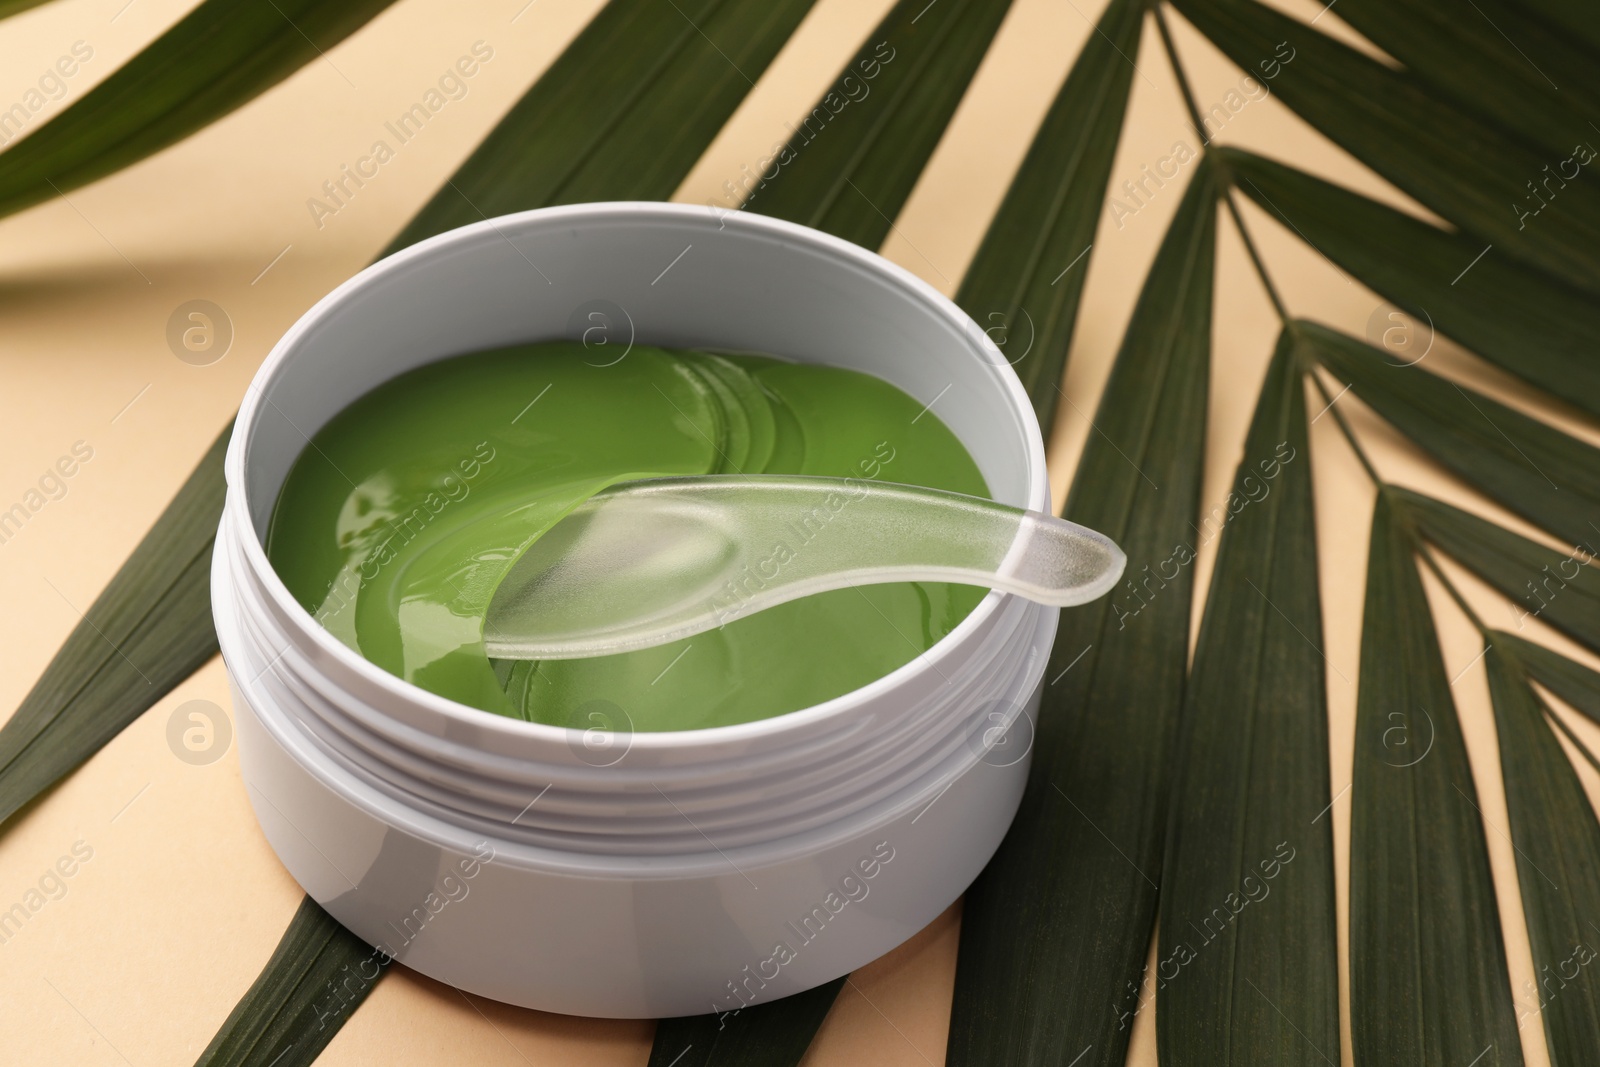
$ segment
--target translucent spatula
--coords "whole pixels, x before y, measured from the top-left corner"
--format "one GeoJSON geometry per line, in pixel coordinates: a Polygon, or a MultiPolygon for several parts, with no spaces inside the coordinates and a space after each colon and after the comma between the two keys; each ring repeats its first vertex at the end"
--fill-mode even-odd
{"type": "Polygon", "coordinates": [[[1126,556],[1108,537],[1068,521],[970,496],[903,485],[821,477],[730,475],[638,481],[617,486],[591,498],[550,529],[514,564],[493,595],[484,626],[488,655],[506,659],[565,659],[599,656],[650,647],[713,629],[757,611],[819,592],[884,582],[933,581],[990,587],[1048,605],[1071,606],[1094,600],[1110,590],[1122,575],[1126,556]]]}

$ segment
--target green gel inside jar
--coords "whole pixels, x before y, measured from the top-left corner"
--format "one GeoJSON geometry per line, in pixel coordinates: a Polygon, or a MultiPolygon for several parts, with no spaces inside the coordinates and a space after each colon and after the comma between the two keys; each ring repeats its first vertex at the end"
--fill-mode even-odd
{"type": "MultiPolygon", "coordinates": [[[[987,496],[988,490],[970,455],[930,409],[879,378],[847,369],[744,355],[723,355],[635,346],[619,359],[607,349],[552,341],[450,358],[404,373],[357,399],[320,430],[294,463],[274,508],[267,540],[268,557],[293,596],[341,641],[380,667],[433,693],[496,713],[559,726],[660,731],[713,727],[761,719],[811,706],[863,686],[916,658],[959,624],[986,593],[980,588],[932,583],[885,584],[833,591],[793,601],[673,644],[593,659],[529,662],[491,661],[482,644],[483,618],[498,582],[523,549],[589,496],[613,484],[644,478],[720,473],[812,474],[900,482],[987,496]]],[[[796,529],[793,544],[777,545],[768,560],[802,548],[815,531],[796,529]]]]}

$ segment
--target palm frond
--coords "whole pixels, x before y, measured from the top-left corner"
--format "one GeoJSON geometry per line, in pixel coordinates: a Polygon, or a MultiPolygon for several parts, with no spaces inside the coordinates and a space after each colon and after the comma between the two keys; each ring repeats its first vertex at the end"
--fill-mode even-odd
{"type": "Polygon", "coordinates": [[[1595,338],[1600,336],[1600,300],[1557,279],[1506,257],[1483,255],[1483,244],[1470,235],[1448,232],[1346,189],[1252,153],[1226,148],[1219,150],[1241,191],[1325,257],[1414,317],[1425,360],[1433,327],[1505,370],[1593,414],[1600,415],[1600,361],[1594,357],[1595,338]]]}
{"type": "Polygon", "coordinates": [[[394,0],[205,0],[136,56],[56,116],[0,155],[0,216],[13,213],[108,175],[185,138],[261,94],[325,53],[385,9],[394,0]]]}
{"type": "Polygon", "coordinates": [[[1579,545],[1566,552],[1555,550],[1460,509],[1412,491],[1397,488],[1392,491],[1418,532],[1517,605],[1518,626],[1529,617],[1537,618],[1600,653],[1600,576],[1589,565],[1595,557],[1594,549],[1579,545]]]}
{"type": "Polygon", "coordinates": [[[1464,1063],[1510,1067],[1523,1063],[1499,917],[1475,784],[1427,600],[1413,558],[1413,545],[1403,512],[1396,515],[1387,493],[1380,493],[1372,523],[1363,628],[1351,798],[1350,921],[1351,1029],[1356,1061],[1371,1067],[1464,1063]]]}
{"type": "Polygon", "coordinates": [[[1016,820],[993,860],[969,891],[964,908],[948,1054],[951,1065],[1068,1062],[1077,1055],[1080,1067],[1121,1065],[1135,1017],[1154,995],[1154,981],[1140,982],[1160,884],[1170,756],[1183,695],[1193,580],[1191,540],[1198,511],[1209,368],[1217,185],[1210,165],[1200,162],[1134,308],[1064,510],[1065,517],[1105,532],[1122,546],[1129,560],[1126,585],[1105,599],[1064,613],[1046,674],[1029,782],[1016,820]]]}
{"type": "Polygon", "coordinates": [[[1092,245],[1129,97],[1146,5],[1142,0],[1112,0],[1096,25],[1040,127],[962,282],[955,300],[994,339],[1026,387],[1048,441],[1084,286],[1092,260],[1092,245]]]}
{"type": "Polygon", "coordinates": [[[1163,872],[1157,1027],[1161,1057],[1174,1067],[1234,1063],[1339,1061],[1338,975],[1329,777],[1325,671],[1305,403],[1295,334],[1285,329],[1262,387],[1232,492],[1186,693],[1163,872]]]}
{"type": "Polygon", "coordinates": [[[1594,962],[1600,929],[1600,825],[1576,773],[1546,717],[1547,708],[1531,686],[1513,644],[1495,636],[1485,660],[1498,737],[1518,877],[1537,976],[1537,1016],[1543,1024],[1552,1064],[1585,1063],[1600,1046],[1600,985],[1580,980],[1587,965],[1594,962]]]}
{"type": "Polygon", "coordinates": [[[1333,141],[1433,211],[1494,246],[1497,252],[1519,258],[1591,291],[1600,292],[1600,182],[1573,181],[1549,202],[1532,194],[1527,183],[1544,177],[1543,168],[1561,161],[1440,98],[1406,72],[1397,71],[1300,22],[1252,0],[1174,0],[1178,10],[1237,64],[1253,74],[1286,43],[1294,58],[1280,64],[1270,87],[1275,95],[1333,141]]]}
{"type": "Polygon", "coordinates": [[[212,549],[224,497],[222,462],[229,430],[224,430],[127,562],[91,605],[16,711],[0,730],[0,825],[84,762],[142,713],[211,658],[218,649],[210,611],[209,581],[212,549]]]}
{"type": "Polygon", "coordinates": [[[1579,545],[1595,535],[1591,523],[1600,510],[1600,449],[1451,381],[1403,363],[1347,335],[1310,322],[1296,323],[1316,359],[1364,402],[1438,462],[1479,491],[1567,542],[1579,545]]]}

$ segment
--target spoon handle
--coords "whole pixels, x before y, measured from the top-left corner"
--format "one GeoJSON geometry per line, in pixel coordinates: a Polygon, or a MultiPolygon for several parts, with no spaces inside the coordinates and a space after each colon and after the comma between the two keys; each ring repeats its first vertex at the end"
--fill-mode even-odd
{"type": "Polygon", "coordinates": [[[1065,520],[967,495],[898,484],[823,477],[722,475],[637,481],[592,496],[532,545],[508,572],[491,601],[485,623],[485,647],[495,659],[555,659],[599,656],[658,645],[716,628],[785,601],[840,588],[887,582],[935,581],[988,587],[1056,607],[1086,603],[1108,592],[1121,576],[1126,557],[1106,536],[1065,520]]]}

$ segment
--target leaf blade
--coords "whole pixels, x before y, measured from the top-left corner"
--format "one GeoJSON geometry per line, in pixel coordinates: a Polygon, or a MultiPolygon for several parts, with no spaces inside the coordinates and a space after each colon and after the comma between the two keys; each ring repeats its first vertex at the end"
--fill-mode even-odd
{"type": "Polygon", "coordinates": [[[1112,536],[1128,555],[1130,582],[1113,596],[1064,613],[1046,676],[1029,782],[1013,829],[966,896],[948,1050],[950,1065],[1077,1061],[1079,1067],[1121,1065],[1134,1017],[1146,1001],[1138,985],[1155,916],[1169,756],[1183,693],[1193,575],[1185,564],[1148,606],[1131,581],[1145,561],[1158,568],[1190,534],[1198,507],[1205,424],[1215,240],[1215,177],[1208,163],[1200,162],[1147,279],[1094,420],[1099,432],[1089,438],[1063,514],[1112,536]]]}
{"type": "Polygon", "coordinates": [[[1539,1010],[1553,1064],[1583,1063],[1600,1044],[1600,986],[1592,981],[1565,981],[1565,969],[1579,955],[1579,970],[1593,965],[1600,936],[1593,923],[1600,910],[1600,826],[1582,785],[1544,716],[1547,710],[1530,685],[1512,644],[1491,633],[1491,649],[1485,660],[1497,732],[1518,876],[1535,968],[1540,975],[1539,1010]],[[1562,980],[1552,989],[1545,976],[1559,973],[1562,980]]]}
{"type": "Polygon", "coordinates": [[[1270,88],[1292,109],[1351,154],[1435,212],[1506,253],[1592,291],[1600,291],[1600,181],[1575,181],[1546,207],[1524,186],[1552,162],[1539,150],[1437,98],[1410,76],[1388,67],[1298,21],[1251,0],[1173,0],[1179,11],[1237,64],[1252,72],[1285,41],[1294,52],[1293,61],[1281,63],[1270,88]]]}
{"type": "Polygon", "coordinates": [[[785,152],[792,157],[773,178],[761,181],[745,201],[745,209],[811,226],[872,249],[881,246],[1010,7],[1010,0],[950,0],[938,5],[902,0],[886,15],[787,144],[785,152]],[[827,100],[848,100],[846,80],[870,69],[876,61],[880,72],[858,104],[844,103],[836,110],[827,100]],[[885,42],[892,51],[886,63],[877,42],[885,42]],[[810,125],[821,118],[815,134],[810,125]],[[866,103],[879,96],[877,106],[866,103]]]}
{"type": "Polygon", "coordinates": [[[225,492],[221,465],[231,424],[212,445],[128,561],[94,601],[13,715],[0,728],[0,824],[88,759],[156,701],[198,669],[218,651],[209,606],[210,557],[225,492]]]}
{"type": "Polygon", "coordinates": [[[1593,297],[1509,258],[1479,255],[1483,248],[1471,235],[1449,233],[1372,200],[1269,159],[1237,149],[1219,149],[1244,193],[1323,255],[1417,319],[1428,323],[1494,364],[1591,413],[1600,415],[1600,361],[1595,360],[1593,338],[1600,335],[1600,308],[1593,297]]]}
{"type": "Polygon", "coordinates": [[[1077,188],[1106,189],[1129,97],[1145,7],[1143,0],[1114,0],[1101,16],[1039,129],[957,292],[956,302],[982,327],[998,319],[1004,332],[1000,347],[1022,380],[1048,440],[1088,270],[1100,209],[1099,198],[1072,194],[1077,188]],[[1012,356],[1014,334],[1019,342],[1026,321],[1028,345],[1020,356],[1012,356]]]}
{"type": "Polygon", "coordinates": [[[0,216],[13,213],[98,179],[168,147],[248,102],[335,46],[387,7],[394,0],[344,0],[340,3],[320,3],[315,0],[205,0],[151,44],[44,125],[0,155],[0,216]]]}
{"type": "Polygon", "coordinates": [[[1511,600],[1524,606],[1517,618],[1518,630],[1528,617],[1539,618],[1594,651],[1600,652],[1600,575],[1588,568],[1596,553],[1581,544],[1565,555],[1481,518],[1413,491],[1396,488],[1392,490],[1421,534],[1511,600]]]}
{"type": "Polygon", "coordinates": [[[1588,119],[1600,106],[1594,90],[1593,66],[1600,58],[1570,35],[1547,24],[1514,0],[1471,0],[1470,4],[1457,2],[1342,0],[1338,16],[1387,53],[1400,61],[1409,73],[1440,96],[1496,125],[1510,135],[1531,141],[1560,159],[1577,139],[1589,136],[1588,119]]]}
{"type": "Polygon", "coordinates": [[[23,12],[46,2],[48,0],[3,0],[0,4],[0,19],[23,12]]]}
{"type": "Polygon", "coordinates": [[[1496,631],[1494,637],[1508,649],[1530,677],[1590,719],[1600,725],[1600,673],[1543,646],[1503,631],[1496,631]]]}
{"type": "Polygon", "coordinates": [[[1381,491],[1372,524],[1362,638],[1353,770],[1350,863],[1350,952],[1352,1041],[1356,1061],[1375,1067],[1468,1063],[1520,1065],[1522,1060],[1495,893],[1474,781],[1428,603],[1415,564],[1403,506],[1397,515],[1386,490],[1381,491]]]}
{"type": "Polygon", "coordinates": [[[1318,361],[1368,405],[1464,482],[1562,539],[1578,545],[1592,535],[1591,520],[1600,510],[1600,483],[1593,475],[1600,467],[1600,450],[1497,402],[1416,367],[1397,363],[1380,351],[1327,327],[1301,320],[1295,324],[1318,361]]]}
{"type": "Polygon", "coordinates": [[[1310,465],[1307,423],[1293,331],[1286,329],[1267,373],[1239,465],[1187,686],[1165,858],[1158,973],[1163,979],[1156,1025],[1160,1055],[1172,1067],[1214,1063],[1339,1062],[1338,975],[1331,820],[1321,821],[1330,805],[1326,693],[1310,465]]]}
{"type": "Polygon", "coordinates": [[[386,255],[443,231],[490,217],[533,208],[593,200],[667,199],[753,84],[749,79],[763,72],[815,0],[781,0],[763,6],[729,0],[700,0],[692,5],[611,3],[602,9],[382,253],[386,255]]]}
{"type": "Polygon", "coordinates": [[[196,1062],[196,1067],[220,1067],[227,1064],[269,1064],[273,1067],[309,1067],[338,1031],[344,1020],[365,1000],[391,960],[349,932],[310,898],[305,896],[263,972],[244,995],[196,1062]]]}

